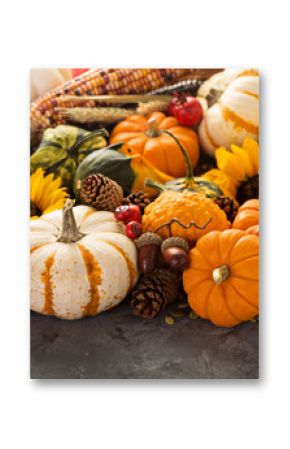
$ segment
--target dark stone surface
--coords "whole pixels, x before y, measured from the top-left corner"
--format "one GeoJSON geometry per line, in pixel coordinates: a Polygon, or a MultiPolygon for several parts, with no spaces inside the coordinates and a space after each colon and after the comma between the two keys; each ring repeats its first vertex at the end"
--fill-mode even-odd
{"type": "Polygon", "coordinates": [[[136,379],[255,379],[259,377],[258,336],[258,323],[249,322],[229,329],[215,327],[205,320],[192,320],[186,317],[176,319],[175,325],[169,326],[164,321],[164,315],[152,320],[143,320],[132,315],[127,301],[115,308],[96,317],[75,321],[67,321],[31,313],[31,378],[38,379],[105,379],[136,379]]]}

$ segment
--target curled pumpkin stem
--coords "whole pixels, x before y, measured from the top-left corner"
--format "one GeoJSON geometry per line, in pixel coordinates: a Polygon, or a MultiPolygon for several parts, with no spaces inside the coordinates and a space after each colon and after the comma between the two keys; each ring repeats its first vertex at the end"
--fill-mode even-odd
{"type": "Polygon", "coordinates": [[[156,228],[154,232],[156,233],[161,229],[165,227],[167,228],[169,233],[169,237],[173,236],[172,235],[172,233],[171,228],[172,224],[176,223],[181,227],[184,229],[189,229],[193,227],[200,230],[205,229],[211,221],[213,219],[210,217],[206,223],[204,225],[200,226],[198,225],[193,221],[186,225],[178,220],[179,219],[174,218],[156,228]]]}
{"type": "Polygon", "coordinates": [[[185,179],[190,182],[194,182],[194,178],[192,164],[188,153],[185,149],[184,147],[179,140],[174,134],[167,130],[162,130],[161,132],[168,135],[175,141],[178,146],[180,150],[183,155],[185,161],[186,167],[186,177],[185,179]]]}

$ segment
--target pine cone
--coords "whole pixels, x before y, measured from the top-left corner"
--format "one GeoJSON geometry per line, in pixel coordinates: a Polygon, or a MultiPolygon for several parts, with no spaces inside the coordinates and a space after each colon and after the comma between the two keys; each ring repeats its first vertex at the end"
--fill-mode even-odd
{"type": "Polygon", "coordinates": [[[153,318],[158,315],[160,311],[164,310],[168,304],[178,299],[179,280],[179,276],[167,269],[157,269],[148,275],[143,275],[132,294],[131,306],[133,310],[133,314],[145,318],[153,318]]]}
{"type": "Polygon", "coordinates": [[[139,206],[140,208],[141,213],[143,213],[146,206],[150,204],[153,200],[153,198],[147,194],[146,194],[142,191],[139,191],[129,194],[123,201],[124,204],[134,204],[139,206]]]}
{"type": "Polygon", "coordinates": [[[98,210],[110,211],[114,211],[116,207],[120,206],[122,202],[123,197],[123,193],[122,189],[116,182],[105,176],[101,174],[92,174],[83,179],[81,185],[80,196],[83,202],[89,206],[96,208],[98,210]]]}
{"type": "Polygon", "coordinates": [[[232,223],[238,211],[238,205],[236,201],[229,197],[221,195],[215,199],[215,203],[226,213],[227,219],[232,223]]]}

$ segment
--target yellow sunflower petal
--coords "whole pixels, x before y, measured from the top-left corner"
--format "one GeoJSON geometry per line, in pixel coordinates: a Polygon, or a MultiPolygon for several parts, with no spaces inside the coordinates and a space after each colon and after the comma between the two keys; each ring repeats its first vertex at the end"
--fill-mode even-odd
{"type": "Polygon", "coordinates": [[[65,203],[65,199],[60,199],[55,203],[46,208],[43,212],[43,215],[51,212],[55,210],[62,209],[65,203]]]}
{"type": "MultiPolygon", "coordinates": [[[[54,179],[54,175],[50,174],[45,176],[42,169],[38,169],[35,173],[31,175],[30,179],[31,184],[30,189],[30,198],[41,211],[43,215],[44,214],[63,207],[65,200],[68,194],[65,188],[60,188],[61,183],[61,179],[59,178],[54,179]]],[[[32,219],[39,218],[35,216],[32,219]]]]}
{"type": "Polygon", "coordinates": [[[61,177],[56,177],[58,178],[53,179],[53,184],[55,189],[59,189],[61,187],[62,181],[61,177]]]}
{"type": "Polygon", "coordinates": [[[238,183],[236,182],[226,174],[220,170],[218,169],[213,169],[209,171],[202,175],[202,178],[214,183],[215,184],[221,189],[224,195],[234,197],[235,199],[237,188],[238,183]]]}
{"type": "Polygon", "coordinates": [[[61,181],[59,183],[59,178],[54,179],[53,180],[54,176],[53,174],[50,174],[45,177],[45,182],[40,203],[39,202],[41,210],[45,210],[48,206],[49,207],[52,201],[51,196],[55,191],[59,191],[58,187],[61,181]]]}
{"type": "Polygon", "coordinates": [[[247,153],[252,164],[254,168],[254,175],[258,174],[259,172],[259,144],[254,140],[250,138],[245,138],[242,146],[243,148],[247,153]]]}
{"type": "Polygon", "coordinates": [[[42,181],[44,176],[43,174],[43,170],[40,168],[30,176],[30,200],[37,204],[37,200],[41,194],[42,190],[42,185],[41,181],[42,181]]]}
{"type": "Polygon", "coordinates": [[[243,169],[239,164],[235,155],[231,152],[227,150],[223,147],[216,149],[215,155],[217,162],[218,168],[236,181],[239,182],[244,179],[245,179],[246,175],[245,171],[243,169]]]}
{"type": "Polygon", "coordinates": [[[65,191],[58,189],[54,191],[50,193],[51,194],[47,197],[46,201],[48,205],[56,203],[59,200],[63,199],[67,197],[67,193],[65,191]]]}
{"type": "Polygon", "coordinates": [[[231,149],[233,153],[236,157],[238,163],[242,166],[245,173],[246,173],[247,177],[252,177],[254,174],[254,168],[253,164],[252,164],[247,152],[242,148],[237,146],[238,145],[231,145],[231,149]]]}

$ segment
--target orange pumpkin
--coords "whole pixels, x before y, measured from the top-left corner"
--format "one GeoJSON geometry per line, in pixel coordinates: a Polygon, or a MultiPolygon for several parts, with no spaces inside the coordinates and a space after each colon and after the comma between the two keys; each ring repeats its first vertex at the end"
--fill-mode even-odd
{"type": "Polygon", "coordinates": [[[259,261],[259,238],[254,235],[249,235],[244,231],[231,229],[223,231],[213,231],[200,238],[195,247],[190,251],[189,260],[189,267],[183,272],[183,282],[184,288],[188,295],[188,302],[193,311],[202,317],[219,326],[228,327],[234,326],[243,321],[254,318],[258,314],[259,306],[259,275],[258,271],[259,261]]]}
{"type": "Polygon", "coordinates": [[[259,211],[259,200],[257,199],[251,199],[249,200],[248,200],[240,206],[239,211],[250,210],[254,210],[259,211]]]}
{"type": "Polygon", "coordinates": [[[250,226],[252,227],[248,228],[246,232],[249,234],[253,234],[259,236],[259,225],[253,225],[255,226],[250,226]]]}
{"type": "Polygon", "coordinates": [[[191,129],[179,125],[177,121],[174,117],[168,117],[164,114],[160,112],[155,112],[146,117],[139,115],[132,115],[128,117],[123,121],[116,125],[111,134],[110,141],[111,144],[121,142],[125,142],[121,149],[122,153],[128,156],[138,153],[143,155],[150,163],[163,172],[175,178],[185,176],[186,172],[186,167],[184,158],[176,142],[168,135],[161,132],[163,130],[169,130],[182,143],[189,155],[193,168],[196,166],[199,156],[199,146],[197,134],[191,129]]]}
{"type": "Polygon", "coordinates": [[[251,227],[259,224],[259,200],[257,199],[252,199],[247,201],[240,207],[238,212],[232,225],[232,228],[237,229],[246,230],[251,227]]]}

